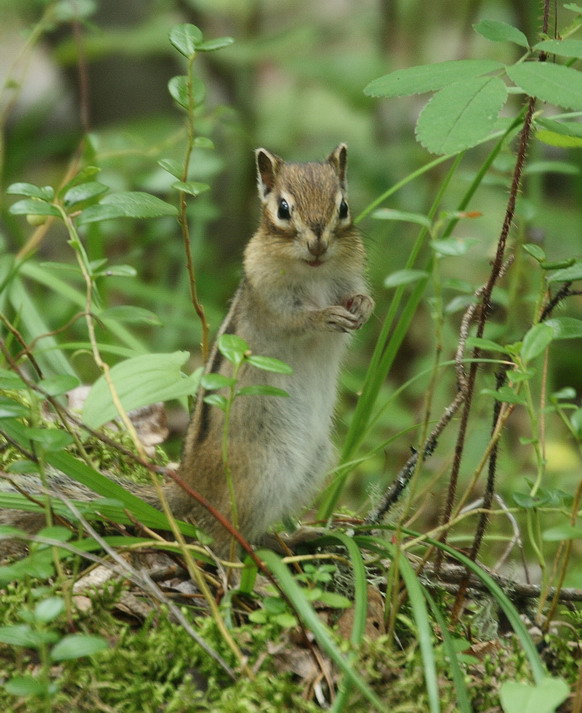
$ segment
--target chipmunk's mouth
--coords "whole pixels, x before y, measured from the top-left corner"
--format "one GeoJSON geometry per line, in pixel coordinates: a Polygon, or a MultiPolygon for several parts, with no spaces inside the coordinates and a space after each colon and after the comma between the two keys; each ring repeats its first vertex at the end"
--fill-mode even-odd
{"type": "Polygon", "coordinates": [[[314,260],[304,260],[305,263],[311,267],[318,267],[324,264],[324,261],[318,260],[320,259],[316,259],[314,260]]]}

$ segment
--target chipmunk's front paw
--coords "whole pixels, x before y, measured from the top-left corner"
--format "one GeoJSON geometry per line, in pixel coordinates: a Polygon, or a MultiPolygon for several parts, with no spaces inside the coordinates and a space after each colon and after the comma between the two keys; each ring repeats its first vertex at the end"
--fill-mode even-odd
{"type": "Polygon", "coordinates": [[[358,329],[366,323],[373,311],[375,304],[372,298],[366,295],[358,294],[350,297],[346,304],[347,310],[357,319],[357,326],[354,328],[358,329]]]}
{"type": "Polygon", "coordinates": [[[359,317],[355,315],[350,311],[341,305],[333,305],[321,311],[321,318],[324,329],[331,331],[349,332],[359,328],[360,324],[359,317]]]}

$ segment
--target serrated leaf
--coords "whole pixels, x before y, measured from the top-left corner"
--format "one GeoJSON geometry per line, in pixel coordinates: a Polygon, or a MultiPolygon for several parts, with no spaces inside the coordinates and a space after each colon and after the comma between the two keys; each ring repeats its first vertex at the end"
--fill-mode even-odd
{"type": "Polygon", "coordinates": [[[530,243],[523,244],[524,251],[526,252],[536,260],[539,262],[545,260],[546,256],[544,251],[542,247],[538,245],[530,243]]]}
{"type": "Polygon", "coordinates": [[[384,287],[391,288],[405,284],[409,284],[428,279],[429,274],[426,270],[410,269],[397,270],[384,279],[384,287]]]}
{"type": "Polygon", "coordinates": [[[94,654],[109,647],[106,640],[99,636],[93,636],[81,634],[72,634],[61,639],[52,649],[50,653],[50,658],[54,661],[70,660],[94,654]]]}
{"type": "Polygon", "coordinates": [[[544,323],[553,330],[554,339],[569,339],[582,338],[582,320],[570,317],[560,317],[546,320],[544,323]]]}
{"type": "Polygon", "coordinates": [[[247,359],[250,364],[259,369],[266,371],[282,374],[290,374],[294,372],[291,366],[283,362],[278,359],[264,356],[250,355],[247,359]]]}
{"type": "Polygon", "coordinates": [[[425,215],[384,208],[373,211],[370,217],[374,219],[396,221],[409,222],[421,225],[430,230],[432,224],[429,218],[425,215]]]}
{"type": "Polygon", "coordinates": [[[162,324],[158,316],[153,312],[144,308],[131,305],[118,305],[103,310],[97,315],[101,319],[106,320],[108,319],[124,323],[147,324],[155,326],[161,326],[162,324]]]}
{"type": "Polygon", "coordinates": [[[529,45],[527,38],[521,30],[505,22],[485,19],[474,25],[473,28],[485,38],[495,42],[510,41],[528,49],[529,45]]]}
{"type": "Polygon", "coordinates": [[[571,266],[557,271],[546,278],[548,283],[576,281],[582,279],[582,261],[571,266]]]}
{"type": "Polygon", "coordinates": [[[172,184],[172,188],[179,190],[195,197],[204,192],[208,191],[210,188],[209,184],[198,182],[192,181],[184,182],[180,180],[172,184]]]}
{"type": "Polygon", "coordinates": [[[569,687],[565,681],[561,679],[548,677],[543,679],[537,684],[522,683],[514,681],[506,681],[501,684],[499,693],[501,703],[504,713],[554,713],[559,705],[568,698],[570,691],[569,687]]]}
{"type": "Polygon", "coordinates": [[[530,328],[524,337],[520,353],[522,360],[526,363],[534,359],[545,351],[554,338],[554,330],[550,325],[542,323],[543,324],[537,324],[530,328]]]}
{"type": "Polygon", "coordinates": [[[202,52],[209,52],[218,50],[223,48],[229,46],[234,43],[234,38],[230,37],[221,37],[201,42],[197,47],[197,51],[202,52]]]}
{"type": "Polygon", "coordinates": [[[181,179],[184,170],[182,165],[177,161],[172,159],[164,158],[157,162],[163,169],[172,175],[176,178],[181,179]]]}
{"type": "Polygon", "coordinates": [[[236,383],[236,379],[217,373],[210,373],[202,375],[201,384],[204,389],[212,390],[230,387],[236,383]]]}
{"type": "Polygon", "coordinates": [[[451,154],[471,147],[483,140],[494,130],[498,115],[506,100],[508,90],[502,80],[497,77],[472,77],[455,83],[441,90],[429,101],[420,114],[416,128],[416,135],[421,144],[431,152],[438,154],[451,154]]]}
{"type": "Polygon", "coordinates": [[[553,54],[566,57],[582,58],[582,40],[566,39],[563,40],[552,39],[539,42],[532,49],[545,52],[548,54],[553,54]]]}
{"type": "MultiPolygon", "coordinates": [[[[175,353],[138,355],[112,366],[110,373],[123,407],[127,411],[161,401],[165,401],[196,393],[200,379],[200,370],[187,377],[179,368],[188,360],[188,352],[180,351],[175,353]]],[[[119,416],[112,401],[110,391],[103,376],[96,381],[89,393],[83,408],[83,420],[89,427],[96,428],[119,416]]]]}
{"type": "Polygon", "coordinates": [[[102,183],[94,181],[94,182],[81,183],[70,188],[64,195],[63,202],[66,207],[71,208],[80,204],[95,199],[100,196],[109,191],[109,187],[102,183]]]}
{"type": "Polygon", "coordinates": [[[9,213],[13,215],[39,215],[60,217],[60,213],[56,206],[50,204],[40,199],[31,198],[18,201],[9,207],[9,213]]]}
{"type": "Polygon", "coordinates": [[[30,183],[22,182],[14,183],[7,188],[6,193],[12,195],[21,195],[32,198],[36,198],[45,201],[52,201],[55,193],[53,188],[50,186],[45,186],[41,187],[30,183]]]}
{"type": "Polygon", "coordinates": [[[134,191],[130,192],[120,192],[106,196],[100,204],[86,208],[81,214],[78,220],[79,224],[84,224],[125,217],[142,219],[169,216],[176,216],[178,212],[176,207],[148,193],[134,191]]]}
{"type": "Polygon", "coordinates": [[[282,389],[268,385],[254,385],[250,386],[244,387],[237,391],[237,396],[261,395],[264,396],[289,397],[289,393],[282,389]]]}
{"type": "Polygon", "coordinates": [[[73,375],[55,375],[44,379],[39,382],[38,386],[51,396],[58,396],[77,387],[80,383],[79,378],[73,375]]]}
{"type": "Polygon", "coordinates": [[[183,23],[172,28],[169,34],[170,43],[184,56],[189,59],[195,55],[197,44],[201,43],[203,39],[202,31],[195,25],[188,23],[183,23]]]}
{"type": "Polygon", "coordinates": [[[527,94],[542,100],[559,106],[576,110],[582,110],[582,73],[570,67],[562,65],[535,61],[537,62],[527,62],[510,66],[506,70],[511,80],[527,94]]]}
{"type": "Polygon", "coordinates": [[[364,90],[365,95],[377,97],[386,97],[405,96],[439,90],[461,80],[482,75],[504,67],[501,63],[491,60],[481,60],[467,59],[449,61],[427,65],[423,65],[394,71],[369,83],[364,90]]]}

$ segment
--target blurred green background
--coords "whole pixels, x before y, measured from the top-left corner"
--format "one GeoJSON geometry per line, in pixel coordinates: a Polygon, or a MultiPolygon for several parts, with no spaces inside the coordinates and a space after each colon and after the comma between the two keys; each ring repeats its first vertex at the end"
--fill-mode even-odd
{"type": "MultiPolygon", "coordinates": [[[[379,101],[365,96],[362,89],[373,79],[397,68],[469,57],[515,61],[522,50],[516,46],[490,43],[472,31],[472,24],[483,18],[511,21],[534,40],[538,21],[539,3],[516,1],[328,0],[76,0],[57,2],[0,0],[0,51],[3,189],[16,180],[59,186],[87,127],[91,137],[84,149],[84,161],[100,166],[99,180],[116,190],[144,190],[175,204],[174,179],[157,165],[158,158],[184,156],[183,118],[167,93],[168,80],[185,69],[168,40],[169,29],[182,21],[197,24],[208,38],[230,34],[236,41],[231,47],[198,57],[195,67],[207,86],[206,110],[197,118],[196,133],[213,139],[216,150],[194,149],[192,179],[211,183],[211,191],[190,202],[191,233],[200,294],[214,331],[219,325],[240,276],[242,250],[258,219],[253,149],[262,145],[290,160],[322,160],[341,140],[349,144],[349,179],[352,210],[356,215],[390,186],[433,159],[414,139],[414,125],[426,95],[379,101]],[[43,16],[48,29],[29,54],[12,66],[43,16]]],[[[191,367],[197,366],[200,328],[190,302],[181,239],[174,218],[145,221],[112,221],[89,227],[86,234],[91,260],[106,256],[114,263],[129,263],[138,270],[135,278],[110,277],[99,287],[105,304],[136,304],[156,312],[164,326],[134,328],[145,351],[191,350],[191,367]]],[[[582,165],[579,151],[553,148],[533,141],[512,241],[543,243],[549,261],[581,254],[582,165]],[[546,161],[561,161],[549,171],[546,161]]],[[[510,149],[503,150],[468,208],[482,216],[460,222],[454,234],[476,239],[468,254],[441,261],[446,318],[443,336],[443,360],[454,354],[462,309],[472,291],[486,279],[503,217],[514,160],[510,149]]],[[[414,224],[365,219],[361,225],[368,248],[370,278],[377,304],[376,315],[356,339],[343,379],[337,438],[344,432],[380,326],[393,292],[381,287],[385,276],[403,267],[419,228],[414,224]]],[[[487,335],[505,343],[520,338],[530,325],[542,277],[524,254],[496,294],[496,306],[487,335]]],[[[378,403],[388,398],[397,386],[433,364],[435,343],[430,292],[415,319],[378,403]]],[[[351,484],[352,503],[366,509],[370,490],[381,490],[405,460],[417,436],[414,430],[362,464],[351,484]]],[[[418,379],[386,409],[361,452],[419,422],[430,374],[418,379]]],[[[517,411],[501,452],[500,479],[516,490],[532,470],[531,453],[519,445],[518,436],[529,434],[526,422],[517,411]]],[[[580,460],[557,421],[548,425],[548,471],[568,490],[576,481],[580,460]]],[[[425,214],[450,164],[445,162],[391,196],[388,207],[425,214]]],[[[79,310],[64,293],[28,278],[26,289],[52,331],[63,325],[79,310]]],[[[582,391],[582,357],[578,342],[564,341],[552,346],[550,389],[572,386],[582,391]]],[[[487,144],[468,151],[443,199],[442,210],[454,210],[492,145],[487,144]]],[[[21,218],[6,213],[14,197],[3,197],[0,231],[1,251],[18,253],[34,230],[21,218]]],[[[488,439],[491,399],[476,400],[464,468],[470,472],[488,439]]],[[[63,227],[55,224],[41,242],[34,261],[73,262],[63,227]]],[[[450,462],[452,432],[425,468],[430,493],[439,491],[450,462]]],[[[435,418],[454,393],[454,373],[449,366],[438,383],[433,411],[435,418]]],[[[73,363],[88,384],[97,376],[89,355],[71,351],[73,363]]],[[[82,290],[80,276],[44,265],[42,269],[82,290]]],[[[179,439],[187,417],[183,409],[173,414],[173,434],[179,439]]],[[[67,330],[66,341],[85,338],[81,320],[67,330]]],[[[554,20],[559,28],[573,16],[558,6],[554,20]]],[[[515,94],[506,111],[516,114],[523,97],[515,94]]],[[[580,298],[563,310],[559,314],[575,314],[580,298]]],[[[433,499],[426,513],[429,521],[437,515],[433,499]]],[[[101,342],[115,344],[113,335],[100,333],[101,342]]],[[[492,376],[485,376],[480,387],[492,387],[492,376]]]]}

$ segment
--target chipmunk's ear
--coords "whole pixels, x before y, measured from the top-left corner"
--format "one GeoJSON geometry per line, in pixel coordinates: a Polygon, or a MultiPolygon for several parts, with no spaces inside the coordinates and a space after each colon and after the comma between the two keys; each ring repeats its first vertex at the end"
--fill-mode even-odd
{"type": "Polygon", "coordinates": [[[336,147],[328,157],[327,161],[333,166],[339,178],[341,187],[345,189],[346,183],[347,157],[347,146],[345,143],[341,143],[336,147]]]}
{"type": "Polygon", "coordinates": [[[257,176],[259,195],[263,202],[273,189],[276,177],[283,163],[283,159],[264,148],[258,148],[255,152],[257,168],[257,176]]]}

